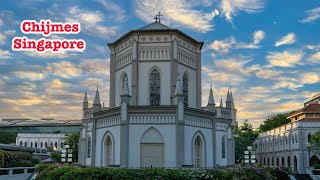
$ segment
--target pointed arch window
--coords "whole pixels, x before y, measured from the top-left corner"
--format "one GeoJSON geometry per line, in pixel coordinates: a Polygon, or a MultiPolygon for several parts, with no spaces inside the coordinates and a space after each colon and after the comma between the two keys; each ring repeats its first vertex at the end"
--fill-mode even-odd
{"type": "Polygon", "coordinates": [[[186,73],[184,73],[183,78],[183,89],[184,103],[185,106],[188,107],[188,77],[186,73]]]}
{"type": "Polygon", "coordinates": [[[307,138],[308,142],[311,142],[311,134],[309,134],[307,138]]]}
{"type": "Polygon", "coordinates": [[[122,79],[122,85],[121,90],[122,92],[120,93],[125,94],[126,92],[126,88],[128,87],[126,87],[128,83],[128,78],[127,74],[124,74],[123,78],[122,79]]]}
{"type": "Polygon", "coordinates": [[[88,146],[87,149],[88,149],[87,152],[87,158],[90,158],[91,156],[91,138],[89,135],[87,145],[88,146]]]}
{"type": "Polygon", "coordinates": [[[194,143],[195,150],[194,148],[195,156],[195,168],[198,168],[202,166],[202,141],[200,137],[201,136],[197,136],[194,143]]]}
{"type": "Polygon", "coordinates": [[[151,72],[150,77],[150,105],[153,106],[159,106],[160,104],[160,73],[155,69],[151,72]]]}
{"type": "Polygon", "coordinates": [[[221,145],[222,149],[222,158],[225,158],[225,153],[226,155],[225,150],[225,136],[223,136],[222,139],[222,147],[221,145]]]}
{"type": "Polygon", "coordinates": [[[113,150],[112,145],[113,147],[112,143],[113,144],[110,136],[108,135],[106,138],[105,142],[105,146],[106,152],[105,151],[106,155],[105,153],[106,157],[105,155],[106,159],[106,165],[112,164],[113,150]]]}

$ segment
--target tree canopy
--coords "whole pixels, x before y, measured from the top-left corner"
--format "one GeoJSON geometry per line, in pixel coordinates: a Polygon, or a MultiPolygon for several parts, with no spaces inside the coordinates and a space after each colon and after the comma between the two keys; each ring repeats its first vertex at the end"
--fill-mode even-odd
{"type": "Polygon", "coordinates": [[[72,148],[72,156],[73,156],[72,158],[73,162],[77,162],[78,158],[78,151],[80,136],[80,132],[74,132],[66,134],[65,140],[64,144],[68,144],[70,148],[71,150],[72,148]]]}
{"type": "Polygon", "coordinates": [[[258,135],[258,132],[254,131],[252,125],[248,122],[247,118],[242,125],[237,129],[236,128],[235,145],[235,154],[236,162],[240,162],[244,157],[244,151],[247,150],[248,145],[249,146],[253,146],[253,144],[258,135]]]}
{"type": "Polygon", "coordinates": [[[320,131],[317,132],[311,136],[311,139],[312,147],[316,149],[320,149],[320,131]]]}
{"type": "Polygon", "coordinates": [[[289,113],[285,112],[287,113],[281,113],[275,114],[268,116],[266,120],[261,124],[260,123],[259,130],[260,132],[264,132],[275,128],[281,126],[290,122],[290,119],[287,119],[286,117],[289,113]]]}
{"type": "Polygon", "coordinates": [[[6,130],[0,130],[0,144],[15,144],[16,138],[16,133],[12,131],[6,130]]]}

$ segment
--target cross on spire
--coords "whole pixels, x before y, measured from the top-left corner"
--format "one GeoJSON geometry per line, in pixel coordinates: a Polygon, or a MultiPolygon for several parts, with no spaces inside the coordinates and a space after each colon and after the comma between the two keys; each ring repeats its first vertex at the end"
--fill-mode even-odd
{"type": "Polygon", "coordinates": [[[155,22],[159,22],[160,24],[161,20],[160,17],[164,15],[159,12],[154,19],[157,20],[155,22]],[[158,21],[158,20],[159,20],[160,21],[158,21]]]}

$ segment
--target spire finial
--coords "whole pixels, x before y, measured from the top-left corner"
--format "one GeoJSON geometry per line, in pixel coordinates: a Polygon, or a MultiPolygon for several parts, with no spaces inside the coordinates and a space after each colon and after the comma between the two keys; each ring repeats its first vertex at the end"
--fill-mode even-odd
{"type": "Polygon", "coordinates": [[[160,24],[161,21],[160,16],[162,16],[164,15],[159,12],[154,19],[157,20],[155,22],[159,22],[160,24]],[[158,21],[158,20],[159,20],[160,21],[158,21]]]}
{"type": "Polygon", "coordinates": [[[210,85],[209,97],[208,101],[208,105],[214,105],[215,104],[214,101],[213,93],[212,89],[212,85],[210,85]]]}

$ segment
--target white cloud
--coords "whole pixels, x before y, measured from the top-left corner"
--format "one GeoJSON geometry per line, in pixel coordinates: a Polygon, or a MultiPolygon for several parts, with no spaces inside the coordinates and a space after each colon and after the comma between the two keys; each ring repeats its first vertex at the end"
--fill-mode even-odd
{"type": "Polygon", "coordinates": [[[303,56],[303,52],[300,51],[296,52],[292,52],[284,51],[282,52],[269,52],[269,53],[266,57],[266,58],[270,64],[270,66],[288,67],[292,67],[297,64],[299,64],[299,63],[303,56]]]}
{"type": "Polygon", "coordinates": [[[301,73],[295,76],[296,77],[289,78],[283,77],[279,78],[280,81],[275,82],[272,88],[274,89],[285,88],[296,89],[300,87],[302,87],[306,84],[315,84],[320,83],[320,74],[317,72],[299,72],[301,73]]]}
{"type": "Polygon", "coordinates": [[[0,49],[0,59],[10,59],[12,55],[8,50],[4,50],[0,49]]]}
{"type": "Polygon", "coordinates": [[[222,13],[226,18],[228,21],[232,22],[232,16],[236,16],[238,12],[239,11],[243,11],[247,13],[255,13],[260,11],[264,8],[264,4],[263,0],[221,0],[220,7],[222,11],[222,13]]]}
{"type": "Polygon", "coordinates": [[[155,1],[157,2],[146,0],[136,0],[136,13],[138,17],[146,22],[151,22],[155,19],[151,18],[156,15],[156,12],[161,12],[165,16],[161,17],[164,22],[170,24],[174,24],[179,26],[183,26],[197,31],[204,32],[209,31],[213,29],[213,25],[211,22],[215,16],[219,15],[219,11],[215,9],[209,13],[197,10],[190,4],[184,0],[177,0],[171,1],[163,0],[155,1]]]}
{"type": "Polygon", "coordinates": [[[306,17],[299,22],[306,23],[307,23],[315,21],[320,18],[320,7],[316,7],[318,8],[311,9],[307,11],[306,10],[307,16],[308,17],[306,17]]]}
{"type": "Polygon", "coordinates": [[[3,24],[3,22],[1,18],[0,20],[0,26],[4,25],[3,24]]]}
{"type": "Polygon", "coordinates": [[[4,31],[4,35],[8,36],[12,36],[15,35],[16,31],[14,30],[6,30],[8,31],[4,31]]]}
{"type": "Polygon", "coordinates": [[[279,77],[281,73],[281,72],[269,69],[262,68],[257,71],[256,72],[256,76],[262,79],[274,79],[279,77]]]}
{"type": "Polygon", "coordinates": [[[299,87],[301,87],[301,85],[300,85],[295,82],[283,81],[277,81],[279,82],[275,82],[275,83],[272,87],[273,89],[286,88],[295,89],[299,87]]]}
{"type": "Polygon", "coordinates": [[[4,45],[6,42],[6,36],[0,33],[0,45],[4,45]]]}
{"type": "Polygon", "coordinates": [[[116,35],[118,28],[115,26],[107,26],[102,24],[105,20],[105,18],[103,14],[99,11],[90,11],[81,9],[77,6],[72,6],[74,7],[69,8],[68,12],[65,16],[65,19],[69,22],[79,22],[81,25],[81,32],[91,35],[92,35],[104,38],[108,38],[112,36],[116,35]]]}
{"type": "Polygon", "coordinates": [[[320,51],[310,56],[310,59],[312,62],[316,62],[320,63],[320,51]]]}
{"type": "Polygon", "coordinates": [[[16,71],[18,72],[14,72],[15,76],[21,78],[25,78],[29,79],[33,81],[36,80],[40,80],[44,79],[46,75],[43,73],[27,71],[16,71]]]}
{"type": "Polygon", "coordinates": [[[6,30],[8,31],[4,31],[2,35],[2,33],[0,33],[0,45],[2,45],[6,44],[7,40],[8,35],[9,36],[13,36],[14,35],[16,31],[14,30],[6,30]]]}
{"type": "Polygon", "coordinates": [[[95,26],[95,28],[89,29],[86,30],[87,34],[95,35],[103,38],[107,38],[113,36],[117,34],[118,28],[116,27],[112,27],[100,25],[96,25],[98,26],[95,26]]]}
{"type": "Polygon", "coordinates": [[[107,16],[110,18],[111,18],[116,21],[123,21],[126,17],[125,12],[126,14],[125,10],[115,3],[110,0],[98,0],[98,1],[106,10],[112,12],[107,16]]]}
{"type": "Polygon", "coordinates": [[[103,21],[103,14],[98,11],[93,12],[91,11],[87,11],[79,9],[77,6],[76,6],[69,8],[69,14],[73,16],[68,18],[68,20],[72,22],[79,22],[79,21],[86,26],[93,26],[97,24],[99,22],[103,21]]]}
{"type": "Polygon", "coordinates": [[[296,40],[295,37],[296,37],[294,33],[290,33],[288,34],[280,39],[280,40],[275,43],[276,48],[277,47],[283,45],[289,44],[293,44],[296,40]]]}
{"type": "Polygon", "coordinates": [[[265,36],[265,32],[261,30],[258,30],[253,33],[253,38],[252,43],[236,42],[236,39],[232,36],[223,40],[216,40],[212,42],[209,46],[209,48],[222,53],[226,53],[230,51],[228,50],[235,49],[253,49],[260,48],[259,43],[263,40],[265,36]]]}
{"type": "Polygon", "coordinates": [[[68,53],[65,51],[54,52],[48,51],[41,52],[33,51],[24,51],[24,55],[25,54],[28,56],[33,57],[50,58],[66,58],[70,56],[70,53],[68,53]]]}
{"type": "Polygon", "coordinates": [[[49,64],[46,68],[46,72],[47,71],[51,74],[61,77],[68,78],[79,76],[81,73],[82,72],[81,69],[74,64],[70,62],[66,61],[61,61],[63,62],[49,64]]]}
{"type": "Polygon", "coordinates": [[[233,46],[236,42],[235,38],[233,36],[228,38],[227,38],[224,40],[216,40],[212,42],[212,43],[208,46],[212,49],[216,51],[223,52],[223,53],[227,53],[233,46]]]}
{"type": "Polygon", "coordinates": [[[253,44],[259,44],[265,37],[265,32],[261,30],[258,30],[254,32],[253,35],[253,44]]]}
{"type": "Polygon", "coordinates": [[[315,72],[306,72],[308,73],[304,73],[300,75],[300,82],[304,84],[313,84],[320,83],[320,74],[315,72]]]}

